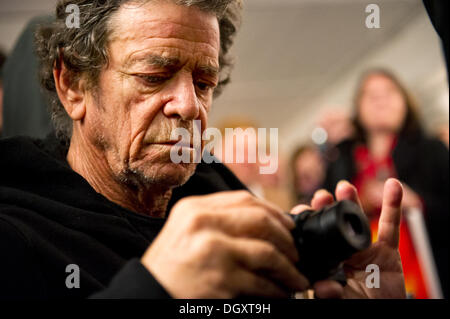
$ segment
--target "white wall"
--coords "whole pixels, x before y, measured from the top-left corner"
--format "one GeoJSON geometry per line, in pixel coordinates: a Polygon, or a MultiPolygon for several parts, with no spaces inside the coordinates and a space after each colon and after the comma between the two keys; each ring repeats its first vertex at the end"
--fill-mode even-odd
{"type": "Polygon", "coordinates": [[[30,19],[36,16],[44,14],[53,13],[56,1],[57,0],[0,0],[0,47],[7,51],[7,52],[11,50],[16,40],[30,19]]]}

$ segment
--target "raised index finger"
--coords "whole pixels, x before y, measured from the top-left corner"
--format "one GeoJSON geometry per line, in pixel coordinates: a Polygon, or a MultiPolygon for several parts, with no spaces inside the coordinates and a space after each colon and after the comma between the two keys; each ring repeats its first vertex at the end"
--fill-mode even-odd
{"type": "Polygon", "coordinates": [[[400,223],[401,217],[401,205],[403,194],[403,189],[401,183],[395,179],[390,179],[386,181],[384,188],[382,210],[378,227],[378,241],[383,242],[394,248],[398,248],[399,244],[400,223]]]}

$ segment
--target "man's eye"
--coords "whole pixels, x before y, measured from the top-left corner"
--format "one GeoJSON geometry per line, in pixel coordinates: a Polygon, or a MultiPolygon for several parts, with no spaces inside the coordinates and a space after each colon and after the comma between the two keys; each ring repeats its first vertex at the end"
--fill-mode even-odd
{"type": "Polygon", "coordinates": [[[208,91],[214,88],[213,86],[207,83],[203,82],[197,82],[196,85],[201,91],[208,91]]]}
{"type": "Polygon", "coordinates": [[[146,84],[154,85],[157,84],[161,84],[165,82],[168,78],[166,77],[157,76],[143,75],[139,75],[137,76],[146,82],[146,84]]]}

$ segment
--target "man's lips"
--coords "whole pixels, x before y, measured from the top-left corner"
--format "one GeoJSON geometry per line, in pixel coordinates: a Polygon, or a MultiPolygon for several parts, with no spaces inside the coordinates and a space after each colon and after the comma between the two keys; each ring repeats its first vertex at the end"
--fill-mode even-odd
{"type": "Polygon", "coordinates": [[[149,144],[163,145],[172,147],[174,146],[186,148],[194,148],[193,144],[191,143],[187,143],[180,141],[163,141],[159,142],[154,142],[149,144]]]}

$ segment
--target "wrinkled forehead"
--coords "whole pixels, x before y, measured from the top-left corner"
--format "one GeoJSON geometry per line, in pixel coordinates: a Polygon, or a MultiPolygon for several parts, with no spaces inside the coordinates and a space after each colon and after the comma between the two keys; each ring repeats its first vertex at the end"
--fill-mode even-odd
{"type": "Polygon", "coordinates": [[[110,44],[120,44],[122,55],[129,55],[140,51],[151,50],[158,52],[169,51],[176,52],[176,58],[180,58],[183,51],[201,56],[207,59],[218,60],[220,48],[220,34],[217,16],[212,13],[205,12],[195,7],[189,7],[177,5],[168,1],[152,1],[143,3],[127,3],[121,6],[111,20],[110,25],[112,32],[110,36],[110,44]]]}

